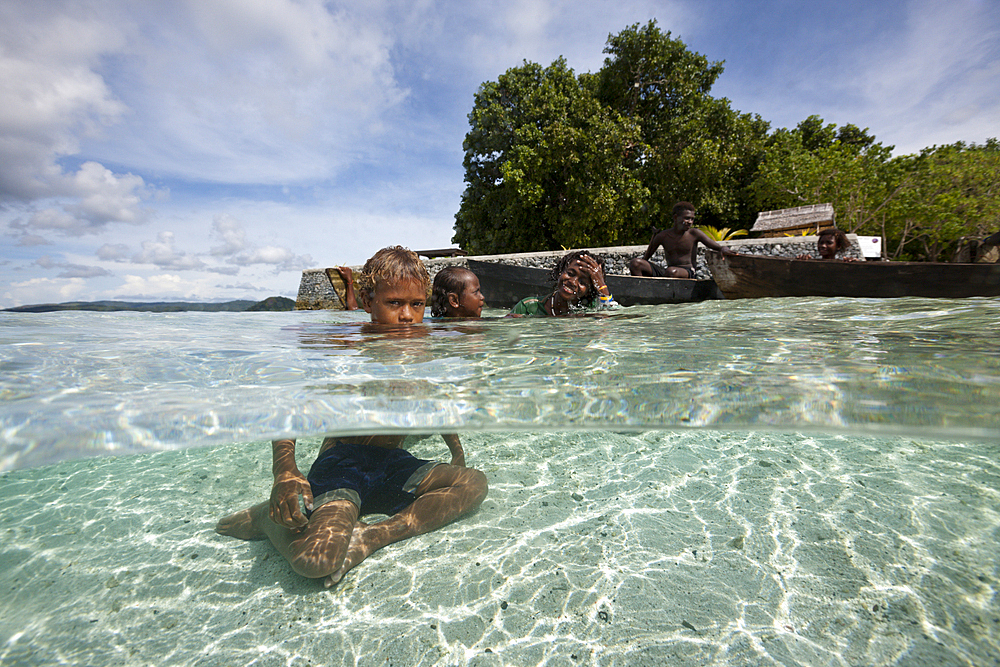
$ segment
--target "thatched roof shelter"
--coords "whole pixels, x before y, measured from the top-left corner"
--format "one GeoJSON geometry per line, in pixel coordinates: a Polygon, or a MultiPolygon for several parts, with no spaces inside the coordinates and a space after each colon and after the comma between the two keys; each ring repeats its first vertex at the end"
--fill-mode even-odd
{"type": "Polygon", "coordinates": [[[760,212],[751,232],[761,232],[764,237],[775,237],[799,234],[803,232],[817,232],[823,228],[835,225],[835,213],[832,204],[826,203],[779,210],[760,212]]]}

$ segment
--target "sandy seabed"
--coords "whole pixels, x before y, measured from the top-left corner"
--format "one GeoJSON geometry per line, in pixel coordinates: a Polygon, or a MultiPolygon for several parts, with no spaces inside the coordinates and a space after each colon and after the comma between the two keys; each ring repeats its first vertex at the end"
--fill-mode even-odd
{"type": "MultiPolygon", "coordinates": [[[[0,475],[0,665],[17,665],[705,665],[1000,665],[1000,603],[997,599],[1000,526],[1000,448],[994,444],[930,442],[909,438],[709,431],[657,432],[469,433],[462,436],[470,465],[485,471],[491,493],[476,513],[438,531],[385,548],[357,567],[333,590],[296,575],[268,542],[244,542],[213,533],[217,518],[265,499],[270,489],[270,449],[267,443],[247,443],[150,455],[75,461],[0,475]]],[[[422,459],[447,456],[443,440],[414,438],[409,448],[422,459]]],[[[300,442],[300,467],[306,471],[319,442],[300,442]]]]}

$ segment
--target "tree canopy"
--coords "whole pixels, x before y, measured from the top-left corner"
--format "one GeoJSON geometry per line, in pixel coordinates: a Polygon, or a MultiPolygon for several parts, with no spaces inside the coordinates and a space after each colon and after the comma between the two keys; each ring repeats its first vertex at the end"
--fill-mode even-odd
{"type": "Polygon", "coordinates": [[[641,130],[643,155],[639,166],[640,178],[649,191],[647,206],[650,222],[662,227],[669,223],[669,213],[676,200],[689,200],[695,204],[703,221],[712,224],[735,224],[748,216],[745,194],[761,154],[769,125],[758,116],[739,113],[730,107],[728,100],[710,96],[711,88],[723,71],[723,62],[709,62],[707,58],[688,49],[682,41],[662,32],[652,20],[644,26],[636,24],[609,38],[605,51],[609,56],[595,77],[597,94],[602,104],[635,121],[641,130]]]}
{"type": "Polygon", "coordinates": [[[766,153],[754,181],[755,202],[760,211],[824,202],[833,203],[839,227],[849,232],[884,237],[888,256],[895,259],[948,260],[956,258],[965,239],[984,237],[1000,227],[1000,144],[993,138],[982,145],[959,143],[925,149],[918,155],[891,156],[892,147],[884,147],[871,135],[853,125],[825,125],[817,115],[809,117],[792,130],[778,130],[769,137],[766,153]]]}
{"type": "Polygon", "coordinates": [[[613,245],[623,242],[628,221],[634,219],[647,194],[636,174],[638,131],[634,123],[601,106],[561,58],[546,68],[527,62],[480,87],[470,119],[471,129],[464,142],[467,186],[456,222],[455,242],[474,253],[520,252],[592,245],[613,245]]]}
{"type": "Polygon", "coordinates": [[[892,162],[898,178],[897,193],[881,216],[862,228],[860,233],[881,235],[892,242],[892,256],[907,259],[924,259],[932,261],[956,261],[966,240],[984,238],[1000,229],[1000,143],[994,138],[981,145],[958,143],[924,149],[920,154],[899,157],[892,162]]]}
{"type": "Polygon", "coordinates": [[[849,124],[838,127],[813,114],[791,129],[774,129],[757,115],[732,110],[728,100],[711,96],[711,88],[723,71],[723,63],[710,61],[652,22],[636,24],[608,38],[601,70],[577,76],[562,57],[546,67],[527,61],[479,87],[469,116],[470,128],[463,145],[466,188],[456,217],[454,241],[470,252],[481,254],[647,243],[651,226],[667,227],[672,206],[678,200],[689,200],[698,208],[699,224],[748,230],[760,211],[831,201],[840,227],[850,232],[884,236],[890,257],[917,259],[954,258],[962,238],[982,236],[1000,227],[1000,148],[994,138],[981,145],[963,143],[926,149],[917,155],[892,158],[893,146],[883,146],[868,129],[849,124]]]}

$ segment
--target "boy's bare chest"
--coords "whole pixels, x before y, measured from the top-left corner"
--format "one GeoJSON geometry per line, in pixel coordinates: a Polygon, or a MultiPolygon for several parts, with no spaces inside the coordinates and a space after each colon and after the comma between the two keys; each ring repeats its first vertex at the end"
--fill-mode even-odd
{"type": "Polygon", "coordinates": [[[662,245],[664,253],[669,256],[683,254],[690,252],[697,240],[689,231],[677,233],[673,233],[668,230],[664,235],[662,245]]]}

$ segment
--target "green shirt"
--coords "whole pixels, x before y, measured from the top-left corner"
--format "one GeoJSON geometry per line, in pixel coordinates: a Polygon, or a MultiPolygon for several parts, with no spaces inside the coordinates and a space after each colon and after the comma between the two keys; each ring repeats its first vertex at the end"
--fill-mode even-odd
{"type": "Polygon", "coordinates": [[[532,317],[548,317],[549,313],[544,309],[544,301],[536,297],[527,297],[519,302],[511,309],[510,314],[532,317]]]}

